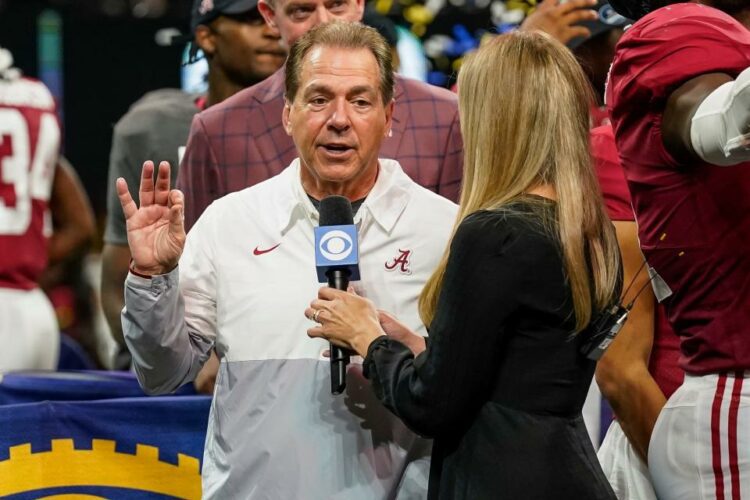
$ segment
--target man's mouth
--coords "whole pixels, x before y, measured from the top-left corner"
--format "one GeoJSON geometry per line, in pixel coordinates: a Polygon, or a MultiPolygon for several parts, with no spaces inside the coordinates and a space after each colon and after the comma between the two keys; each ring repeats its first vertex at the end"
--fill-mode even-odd
{"type": "Polygon", "coordinates": [[[350,145],[343,143],[324,143],[320,145],[327,150],[338,151],[344,151],[349,150],[354,148],[350,145]]]}
{"type": "Polygon", "coordinates": [[[266,55],[278,57],[286,57],[286,52],[282,49],[259,49],[255,52],[260,55],[266,55]]]}
{"type": "Polygon", "coordinates": [[[341,143],[323,143],[318,147],[322,148],[325,153],[330,156],[342,156],[346,155],[354,149],[353,147],[347,144],[341,143]]]}

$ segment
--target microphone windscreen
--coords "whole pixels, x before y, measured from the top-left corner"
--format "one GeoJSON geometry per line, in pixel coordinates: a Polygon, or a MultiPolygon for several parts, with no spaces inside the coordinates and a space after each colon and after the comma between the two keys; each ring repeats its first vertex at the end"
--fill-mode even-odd
{"type": "Polygon", "coordinates": [[[353,215],[351,203],[346,197],[335,195],[324,197],[320,202],[319,209],[319,226],[353,225],[353,215]]]}

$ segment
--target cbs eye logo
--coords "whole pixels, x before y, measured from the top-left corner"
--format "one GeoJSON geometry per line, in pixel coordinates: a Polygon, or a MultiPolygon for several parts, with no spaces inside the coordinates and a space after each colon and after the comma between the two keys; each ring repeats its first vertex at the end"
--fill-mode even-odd
{"type": "Polygon", "coordinates": [[[322,255],[330,261],[338,261],[346,259],[352,252],[354,247],[352,239],[346,232],[339,230],[333,230],[323,235],[319,244],[319,250],[322,255]]]}

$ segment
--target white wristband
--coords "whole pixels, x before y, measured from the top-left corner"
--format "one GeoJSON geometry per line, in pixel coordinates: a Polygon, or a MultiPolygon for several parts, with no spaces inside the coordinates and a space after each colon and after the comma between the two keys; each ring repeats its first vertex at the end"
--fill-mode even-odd
{"type": "Polygon", "coordinates": [[[726,83],[716,89],[704,99],[692,119],[690,132],[692,145],[698,156],[709,163],[721,166],[729,166],[750,160],[750,67],[741,73],[735,81],[726,83]]]}

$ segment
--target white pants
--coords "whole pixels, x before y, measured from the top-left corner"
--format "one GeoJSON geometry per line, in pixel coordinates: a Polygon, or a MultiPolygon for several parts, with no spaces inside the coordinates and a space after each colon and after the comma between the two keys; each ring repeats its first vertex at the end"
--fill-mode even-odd
{"type": "Polygon", "coordinates": [[[696,376],[686,375],[683,385],[669,398],[656,423],[649,447],[649,468],[656,492],[660,500],[681,499],[706,500],[710,499],[739,500],[741,491],[745,498],[750,498],[750,383],[743,383],[750,372],[696,376]]]}
{"type": "Polygon", "coordinates": [[[658,500],[651,482],[651,477],[647,466],[637,453],[635,449],[627,438],[618,422],[613,420],[597,454],[603,471],[619,500],[658,500]]]}
{"type": "Polygon", "coordinates": [[[44,293],[38,289],[28,291],[4,288],[0,288],[0,372],[16,370],[33,369],[53,370],[57,368],[60,345],[59,328],[53,307],[44,293]]]}
{"type": "Polygon", "coordinates": [[[586,428],[594,448],[594,450],[598,450],[600,443],[601,415],[602,396],[595,379],[592,380],[582,411],[584,422],[586,428]]]}

